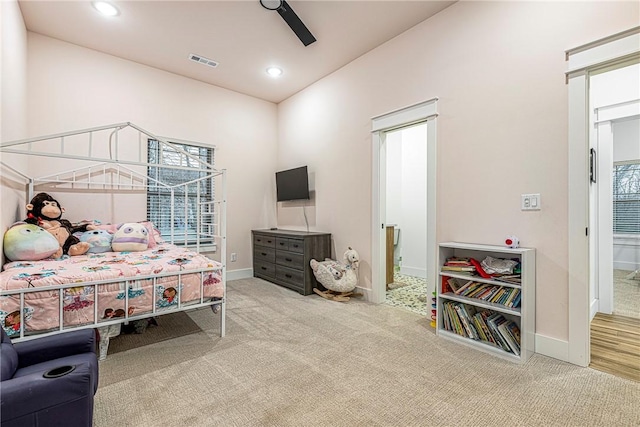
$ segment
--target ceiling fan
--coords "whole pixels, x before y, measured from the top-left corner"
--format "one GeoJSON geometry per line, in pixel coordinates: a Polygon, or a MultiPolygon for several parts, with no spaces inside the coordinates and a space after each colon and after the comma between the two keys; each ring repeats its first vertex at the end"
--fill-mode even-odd
{"type": "Polygon", "coordinates": [[[284,20],[290,27],[304,45],[307,46],[316,41],[316,39],[285,0],[260,0],[260,4],[265,8],[269,10],[276,10],[284,20]]]}

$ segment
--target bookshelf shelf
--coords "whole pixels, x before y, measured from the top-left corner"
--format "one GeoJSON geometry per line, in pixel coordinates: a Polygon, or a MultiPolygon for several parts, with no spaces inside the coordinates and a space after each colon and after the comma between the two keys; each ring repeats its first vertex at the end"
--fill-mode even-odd
{"type": "Polygon", "coordinates": [[[446,242],[439,245],[440,280],[437,286],[437,306],[436,329],[439,336],[520,363],[526,362],[534,352],[535,318],[535,248],[515,248],[455,242],[446,242]],[[509,283],[469,273],[442,269],[444,265],[451,266],[463,265],[469,257],[479,263],[489,256],[501,260],[512,260],[518,262],[520,275],[520,284],[509,283]],[[508,295],[519,295],[519,303],[509,308],[507,301],[514,301],[500,298],[500,302],[493,302],[468,296],[463,288],[470,280],[478,291],[477,296],[494,289],[508,295]]]}
{"type": "Polygon", "coordinates": [[[520,308],[510,308],[498,303],[494,303],[464,296],[448,292],[440,295],[441,298],[448,300],[456,301],[477,306],[477,307],[486,308],[491,310],[513,315],[516,316],[521,316],[520,308]]]}
{"type": "Polygon", "coordinates": [[[454,278],[458,278],[464,280],[472,280],[475,282],[477,282],[501,286],[517,288],[521,288],[521,285],[505,282],[499,281],[497,280],[485,279],[479,276],[475,276],[470,274],[455,273],[453,272],[443,271],[438,274],[442,277],[454,278]]]}
{"type": "Polygon", "coordinates": [[[512,361],[516,362],[520,362],[521,358],[513,354],[508,353],[501,349],[490,345],[484,342],[480,341],[474,341],[451,332],[444,330],[439,331],[439,335],[448,339],[454,341],[461,343],[467,346],[479,349],[482,351],[493,354],[499,357],[512,361]]]}

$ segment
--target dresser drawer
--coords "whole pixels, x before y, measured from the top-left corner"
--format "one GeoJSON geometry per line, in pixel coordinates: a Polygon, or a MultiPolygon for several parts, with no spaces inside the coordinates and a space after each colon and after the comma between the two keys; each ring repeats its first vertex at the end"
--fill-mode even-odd
{"type": "Polygon", "coordinates": [[[275,254],[276,252],[274,248],[256,246],[254,249],[254,261],[263,261],[271,263],[275,262],[275,254]]]}
{"type": "Polygon", "coordinates": [[[304,289],[304,271],[289,268],[278,265],[276,265],[276,279],[285,282],[290,285],[297,288],[304,289]]]}
{"type": "Polygon", "coordinates": [[[261,246],[275,248],[276,241],[276,237],[267,236],[263,235],[255,234],[253,238],[254,247],[255,246],[261,246]]]}
{"type": "Polygon", "coordinates": [[[287,251],[276,250],[275,260],[276,264],[299,270],[304,270],[304,256],[305,255],[287,251]]]}
{"type": "Polygon", "coordinates": [[[293,239],[289,239],[289,251],[298,253],[303,254],[304,252],[304,242],[303,240],[293,239]]]}
{"type": "Polygon", "coordinates": [[[270,277],[272,278],[276,276],[275,269],[275,264],[262,262],[258,261],[254,261],[254,274],[270,277]]]}
{"type": "Polygon", "coordinates": [[[303,240],[284,238],[277,237],[275,244],[276,249],[279,249],[299,253],[304,253],[304,242],[303,240]]]}
{"type": "Polygon", "coordinates": [[[279,250],[283,250],[288,251],[289,249],[289,239],[285,238],[276,237],[275,247],[279,250]]]}

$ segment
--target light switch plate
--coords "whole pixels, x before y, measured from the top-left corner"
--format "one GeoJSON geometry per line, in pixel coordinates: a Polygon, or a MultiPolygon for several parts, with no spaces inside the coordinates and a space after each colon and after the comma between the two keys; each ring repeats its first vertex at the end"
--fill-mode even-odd
{"type": "Polygon", "coordinates": [[[521,199],[521,210],[541,210],[541,198],[539,193],[537,194],[522,194],[521,199]]]}

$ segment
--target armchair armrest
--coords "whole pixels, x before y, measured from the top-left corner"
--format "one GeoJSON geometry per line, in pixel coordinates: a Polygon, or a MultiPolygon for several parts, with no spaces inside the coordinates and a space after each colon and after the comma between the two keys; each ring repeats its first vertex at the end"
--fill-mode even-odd
{"type": "Polygon", "coordinates": [[[82,353],[95,352],[96,348],[95,329],[83,329],[79,330],[48,336],[14,344],[14,348],[18,354],[19,368],[21,368],[46,361],[60,358],[82,353]]]}
{"type": "Polygon", "coordinates": [[[7,380],[1,382],[2,396],[0,407],[0,414],[2,423],[34,413],[41,410],[58,406],[84,398],[93,396],[92,373],[90,365],[85,362],[76,366],[75,370],[64,376],[57,378],[43,378],[43,371],[7,380]]]}

